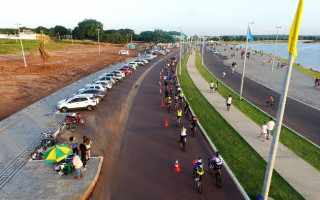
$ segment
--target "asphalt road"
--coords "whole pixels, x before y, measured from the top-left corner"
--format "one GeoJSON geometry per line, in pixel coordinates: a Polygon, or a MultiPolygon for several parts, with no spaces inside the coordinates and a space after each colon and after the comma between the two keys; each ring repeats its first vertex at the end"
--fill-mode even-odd
{"type": "MultiPolygon", "coordinates": [[[[320,147],[320,133],[319,129],[320,119],[320,111],[312,108],[293,99],[289,97],[287,99],[283,122],[286,125],[298,133],[314,143],[320,147]]],[[[243,97],[259,108],[275,118],[277,113],[277,105],[280,99],[280,95],[279,93],[269,89],[258,83],[251,80],[252,79],[245,78],[244,82],[243,91],[243,97]],[[269,95],[272,95],[276,104],[276,108],[270,108],[265,106],[264,102],[268,99],[269,95]]],[[[204,57],[204,63],[212,73],[226,85],[239,94],[240,88],[241,79],[241,75],[237,72],[233,75],[230,68],[224,64],[221,55],[212,54],[210,51],[205,48],[204,57]],[[224,80],[222,76],[223,71],[226,72],[226,77],[224,80]]]]}
{"type": "MultiPolygon", "coordinates": [[[[179,128],[175,120],[175,113],[168,114],[165,108],[160,108],[160,101],[164,98],[164,94],[159,96],[159,88],[158,84],[160,71],[166,60],[155,66],[149,73],[141,83],[135,84],[134,88],[138,88],[136,96],[133,102],[119,155],[117,174],[114,183],[111,199],[208,199],[214,197],[218,199],[243,199],[229,175],[223,170],[224,185],[222,189],[218,189],[214,184],[212,177],[210,177],[207,171],[203,178],[203,194],[197,193],[197,187],[192,175],[192,161],[201,155],[207,165],[206,159],[213,155],[212,151],[202,135],[198,132],[195,138],[188,136],[187,148],[184,153],[179,146],[179,128]],[[173,170],[176,158],[179,162],[181,169],[181,173],[174,173],[173,170]],[[163,127],[164,121],[167,116],[169,127],[163,127]]],[[[184,117],[183,122],[187,125],[190,123],[184,117]]]]}

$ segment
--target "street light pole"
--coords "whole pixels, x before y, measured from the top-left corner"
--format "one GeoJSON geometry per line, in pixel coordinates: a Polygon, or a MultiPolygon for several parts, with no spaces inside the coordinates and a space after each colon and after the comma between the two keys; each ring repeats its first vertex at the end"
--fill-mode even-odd
{"type": "Polygon", "coordinates": [[[244,64],[242,74],[242,76],[240,89],[240,93],[239,95],[241,101],[242,98],[243,85],[244,79],[245,67],[246,63],[247,51],[248,39],[249,29],[249,25],[254,23],[255,22],[250,22],[248,23],[247,32],[246,44],[245,51],[244,60],[244,64]]]}
{"type": "Polygon", "coordinates": [[[27,67],[25,56],[24,51],[22,40],[21,38],[19,25],[21,24],[17,23],[16,24],[18,28],[19,37],[21,45],[22,51],[24,62],[25,67],[27,67]]]}
{"type": "Polygon", "coordinates": [[[277,28],[276,41],[274,49],[273,58],[272,66],[272,70],[273,72],[275,58],[277,43],[279,29],[282,27],[275,27],[277,28]]]}
{"type": "Polygon", "coordinates": [[[181,56],[182,51],[181,53],[182,44],[181,46],[182,34],[182,30],[180,27],[180,60],[179,64],[180,62],[179,69],[179,75],[181,75],[181,58],[182,54],[181,56]]]}
{"type": "Polygon", "coordinates": [[[203,32],[203,36],[202,40],[203,38],[202,52],[202,67],[204,64],[204,60],[203,62],[204,58],[204,41],[205,37],[203,32]]]}
{"type": "Polygon", "coordinates": [[[99,56],[100,54],[100,46],[99,37],[99,33],[100,29],[97,29],[98,33],[98,39],[99,51],[99,56]]]}

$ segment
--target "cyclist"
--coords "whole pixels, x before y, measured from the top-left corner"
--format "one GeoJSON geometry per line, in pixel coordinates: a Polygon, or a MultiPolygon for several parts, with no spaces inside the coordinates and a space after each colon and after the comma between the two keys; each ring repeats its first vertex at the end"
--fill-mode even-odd
{"type": "Polygon", "coordinates": [[[181,108],[178,108],[177,113],[177,121],[180,127],[181,122],[182,112],[181,108]]]}
{"type": "Polygon", "coordinates": [[[270,95],[268,100],[265,102],[267,106],[268,103],[269,105],[273,105],[274,100],[272,96],[270,95]]]}
{"type": "Polygon", "coordinates": [[[177,93],[174,97],[175,107],[176,110],[178,107],[178,98],[177,93]]]}
{"type": "Polygon", "coordinates": [[[182,126],[180,134],[180,144],[182,147],[183,143],[187,142],[186,141],[186,135],[187,137],[186,131],[187,131],[185,127],[186,126],[182,126]]]}
{"type": "Polygon", "coordinates": [[[182,104],[184,95],[181,91],[179,94],[179,103],[182,104]]]}
{"type": "Polygon", "coordinates": [[[218,150],[215,154],[215,156],[213,156],[211,160],[213,161],[214,165],[214,171],[220,170],[222,167],[222,156],[221,158],[220,154],[218,150]]]}
{"type": "Polygon", "coordinates": [[[171,98],[169,95],[166,99],[166,101],[168,112],[170,112],[171,102],[171,98]]]}
{"type": "Polygon", "coordinates": [[[201,157],[198,157],[196,161],[194,161],[193,168],[194,177],[196,181],[201,180],[201,177],[204,173],[203,167],[204,163],[202,161],[201,157]]]}
{"type": "Polygon", "coordinates": [[[196,131],[197,124],[197,120],[196,116],[192,116],[191,119],[192,123],[191,121],[190,127],[194,134],[196,131]]]}
{"type": "Polygon", "coordinates": [[[172,98],[173,94],[173,86],[171,84],[170,89],[170,95],[172,98]]]}
{"type": "Polygon", "coordinates": [[[187,114],[188,114],[189,110],[189,103],[186,101],[184,109],[184,113],[187,114]]]}

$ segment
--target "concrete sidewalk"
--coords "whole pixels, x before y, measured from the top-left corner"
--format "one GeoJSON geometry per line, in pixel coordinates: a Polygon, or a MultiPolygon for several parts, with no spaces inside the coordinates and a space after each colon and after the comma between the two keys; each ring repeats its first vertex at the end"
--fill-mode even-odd
{"type": "MultiPolygon", "coordinates": [[[[245,75],[250,78],[258,82],[267,87],[280,93],[282,89],[286,68],[276,68],[279,62],[281,65],[281,60],[275,59],[274,69],[275,70],[271,71],[272,63],[267,62],[266,64],[262,64],[263,59],[268,61],[273,58],[265,54],[264,53],[262,57],[260,54],[253,55],[255,50],[248,50],[248,52],[251,52],[249,61],[247,58],[245,71],[245,75]]],[[[302,102],[319,110],[320,110],[320,90],[314,88],[314,79],[298,70],[293,67],[291,78],[288,94],[290,97],[302,102]]],[[[241,51],[244,51],[244,48],[238,50],[237,52],[234,47],[232,51],[230,46],[216,46],[217,50],[224,56],[228,56],[229,60],[224,60],[225,65],[231,66],[232,62],[236,62],[237,66],[235,70],[242,74],[243,65],[244,59],[241,59],[241,51]],[[236,54],[236,57],[231,57],[232,52],[236,54]],[[223,50],[226,49],[226,51],[223,50]]],[[[228,74],[225,76],[229,76],[232,74],[228,74]]]]}
{"type": "MultiPolygon", "coordinates": [[[[233,106],[232,105],[230,111],[227,111],[226,106],[226,100],[218,93],[209,93],[209,84],[201,75],[195,66],[195,51],[189,57],[187,64],[187,69],[191,78],[196,86],[202,94],[220,114],[255,150],[267,162],[271,145],[272,137],[265,142],[258,138],[261,129],[259,124],[258,125],[233,106]]],[[[319,199],[320,193],[320,173],[315,169],[279,142],[275,166],[275,170],[294,188],[305,198],[314,200],[319,199]]]]}

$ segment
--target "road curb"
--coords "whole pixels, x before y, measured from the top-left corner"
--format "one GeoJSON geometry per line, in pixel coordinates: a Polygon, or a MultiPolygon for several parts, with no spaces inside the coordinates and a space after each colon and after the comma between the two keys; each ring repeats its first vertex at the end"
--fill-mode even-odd
{"type": "MultiPolygon", "coordinates": [[[[228,166],[226,162],[224,160],[223,165],[230,176],[231,178],[234,182],[242,195],[246,200],[250,200],[249,196],[247,194],[241,185],[238,181],[234,174],[233,174],[231,170],[228,166]]],[[[217,150],[217,149],[212,142],[198,120],[197,123],[203,135],[214,152],[218,151],[217,150]]],[[[195,115],[191,107],[192,106],[189,106],[191,114],[194,115],[195,115]]],[[[180,86],[180,84],[178,76],[177,77],[178,82],[180,86]]],[[[186,102],[186,98],[184,95],[184,99],[186,102]]],[[[181,89],[183,93],[183,89],[181,87],[181,89]]],[[[177,63],[177,67],[178,65],[180,63],[177,63]]],[[[184,54],[183,59],[185,56],[184,54]]],[[[182,60],[178,61],[181,62],[181,61],[182,60]]]]}
{"type": "Polygon", "coordinates": [[[92,180],[92,184],[89,187],[85,193],[82,197],[82,198],[80,199],[85,200],[90,196],[92,192],[95,187],[96,184],[98,180],[100,175],[103,162],[103,156],[98,156],[99,159],[100,157],[100,161],[97,173],[93,181],[92,180]]]}

